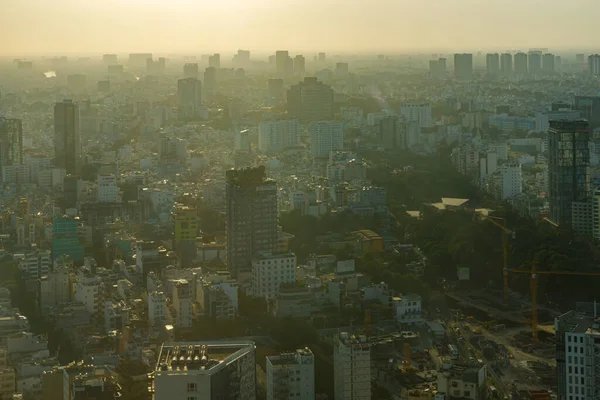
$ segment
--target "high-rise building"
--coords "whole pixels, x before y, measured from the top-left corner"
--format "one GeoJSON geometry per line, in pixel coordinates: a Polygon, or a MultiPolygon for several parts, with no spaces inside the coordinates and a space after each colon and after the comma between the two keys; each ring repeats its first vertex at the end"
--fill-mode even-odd
{"type": "Polygon", "coordinates": [[[291,253],[263,253],[252,259],[252,296],[263,298],[268,301],[276,298],[282,286],[294,286],[296,279],[296,272],[297,260],[295,254],[291,253]]]}
{"type": "Polygon", "coordinates": [[[556,372],[557,376],[557,400],[564,400],[575,399],[582,400],[594,400],[600,390],[600,382],[597,377],[600,372],[600,338],[599,321],[596,315],[596,304],[590,304],[589,310],[581,309],[569,311],[555,319],[556,372]]]}
{"type": "Polygon", "coordinates": [[[287,60],[289,57],[289,52],[286,50],[277,50],[275,56],[276,70],[278,75],[280,76],[284,76],[285,74],[286,64],[287,60]]]}
{"type": "Polygon", "coordinates": [[[212,99],[213,95],[217,92],[218,88],[217,81],[217,69],[213,67],[206,68],[203,76],[204,78],[204,98],[208,99],[212,99]]]}
{"type": "Polygon", "coordinates": [[[405,118],[405,120],[413,122],[418,122],[419,127],[431,127],[433,123],[431,108],[430,103],[417,103],[413,104],[401,104],[400,115],[405,118]]]}
{"type": "Polygon", "coordinates": [[[550,212],[552,220],[560,225],[570,226],[572,221],[572,211],[573,203],[588,201],[591,195],[590,184],[590,168],[589,164],[590,156],[589,148],[590,132],[588,122],[584,120],[574,121],[555,121],[549,121],[548,140],[549,188],[550,212]]]}
{"type": "Polygon", "coordinates": [[[277,218],[277,186],[275,181],[266,178],[264,165],[254,168],[227,171],[226,178],[226,205],[227,255],[229,271],[235,279],[241,271],[250,271],[252,257],[262,252],[271,253],[277,251],[278,245],[277,218]]]}
{"type": "Polygon", "coordinates": [[[440,79],[442,79],[446,77],[446,59],[444,58],[440,58],[438,59],[429,61],[429,67],[430,77],[440,79]]]}
{"type": "Polygon", "coordinates": [[[192,328],[192,288],[190,283],[185,279],[178,279],[173,281],[173,297],[174,319],[174,325],[178,328],[192,328]]]}
{"type": "Polygon", "coordinates": [[[154,390],[154,399],[193,400],[210,400],[225,399],[256,400],[256,384],[255,343],[250,341],[234,340],[226,341],[184,342],[164,343],[160,349],[154,370],[152,386],[154,390]]]}
{"type": "Polygon", "coordinates": [[[117,64],[118,60],[117,55],[115,54],[104,54],[103,57],[103,62],[106,64],[112,65],[117,64]]]}
{"type": "Polygon", "coordinates": [[[539,51],[530,51],[528,54],[528,72],[533,75],[539,74],[542,70],[542,53],[539,51]]]}
{"type": "Polygon", "coordinates": [[[595,240],[600,240],[600,188],[596,188],[593,192],[591,202],[592,200],[592,234],[595,240]]]}
{"type": "Polygon", "coordinates": [[[598,54],[595,54],[588,56],[588,70],[590,74],[596,76],[600,75],[600,55],[598,54]]]}
{"type": "Polygon", "coordinates": [[[514,55],[514,69],[515,73],[519,76],[523,76],[528,74],[528,58],[527,54],[521,52],[514,55]]]}
{"type": "Polygon", "coordinates": [[[327,158],[332,151],[342,150],[344,143],[344,126],[342,121],[332,121],[323,121],[313,122],[310,126],[310,135],[311,139],[310,143],[311,153],[314,158],[327,158]]]}
{"type": "Polygon", "coordinates": [[[500,69],[502,74],[506,76],[510,76],[512,74],[513,66],[513,59],[512,54],[508,53],[503,53],[500,57],[500,69]]]}
{"type": "Polygon", "coordinates": [[[292,77],[294,74],[294,59],[290,58],[292,57],[288,57],[285,59],[284,70],[284,74],[282,74],[286,77],[292,77]]]}
{"type": "Polygon", "coordinates": [[[325,52],[322,52],[318,53],[318,59],[317,57],[318,62],[323,63],[327,62],[326,61],[326,54],[325,52]]]}
{"type": "Polygon", "coordinates": [[[522,192],[522,169],[520,164],[516,163],[506,163],[499,167],[495,174],[496,178],[496,183],[497,196],[502,199],[513,199],[519,196],[522,192]]]}
{"type": "Polygon", "coordinates": [[[178,102],[180,113],[184,118],[190,118],[198,116],[202,106],[201,101],[202,97],[201,82],[195,78],[184,78],[178,80],[178,102]]]}
{"type": "Polygon", "coordinates": [[[76,174],[79,169],[81,147],[80,144],[80,128],[79,109],[78,105],[69,100],[65,100],[55,104],[54,111],[54,139],[55,161],[56,166],[64,168],[67,174],[76,174]]]}
{"type": "Polygon", "coordinates": [[[244,50],[239,50],[236,52],[238,53],[233,56],[232,64],[233,63],[234,68],[248,68],[250,65],[250,51],[244,50]]]}
{"type": "Polygon", "coordinates": [[[406,143],[401,124],[396,116],[388,116],[380,120],[379,127],[379,139],[385,147],[391,148],[395,148],[406,149],[406,143]]]}
{"type": "Polygon", "coordinates": [[[294,72],[295,75],[303,76],[305,73],[305,57],[302,55],[296,55],[293,62],[294,72]]]}
{"type": "Polygon", "coordinates": [[[371,355],[370,346],[366,336],[356,336],[343,331],[334,343],[334,398],[337,400],[371,400],[371,355]]]}
{"type": "Polygon", "coordinates": [[[281,354],[267,357],[266,362],[267,388],[267,400],[275,400],[293,398],[299,400],[313,400],[315,397],[315,385],[314,356],[312,352],[308,347],[303,349],[299,349],[294,352],[281,354]]]}
{"type": "Polygon", "coordinates": [[[600,127],[600,96],[575,96],[575,103],[573,109],[581,112],[581,117],[586,120],[587,120],[593,130],[594,129],[600,127]]]}
{"type": "Polygon", "coordinates": [[[291,86],[287,93],[287,108],[290,115],[298,119],[302,122],[310,122],[315,121],[328,120],[333,117],[333,89],[329,86],[319,81],[314,77],[306,77],[303,81],[295,85],[291,86]]]}
{"type": "Polygon", "coordinates": [[[278,119],[274,120],[267,120],[260,123],[258,128],[259,132],[258,142],[258,146],[260,150],[266,153],[277,153],[289,148],[296,146],[298,142],[300,125],[298,120],[288,119],[278,119]]]}
{"type": "Polygon", "coordinates": [[[0,168],[7,166],[19,165],[23,163],[23,144],[22,121],[19,119],[8,119],[0,116],[0,168]]]}
{"type": "Polygon", "coordinates": [[[461,54],[454,54],[454,69],[455,77],[460,80],[469,80],[472,78],[473,70],[473,61],[472,54],[466,53],[461,54]]]}
{"type": "Polygon", "coordinates": [[[488,75],[494,76],[498,74],[500,70],[500,58],[498,53],[488,53],[486,56],[486,70],[488,75]]]}
{"type": "Polygon", "coordinates": [[[542,56],[542,68],[543,72],[549,74],[553,74],[555,71],[555,58],[554,54],[548,53],[547,53],[542,56]]]}
{"type": "Polygon", "coordinates": [[[52,225],[53,229],[52,242],[52,259],[55,260],[60,257],[65,255],[70,256],[74,262],[79,262],[83,261],[84,255],[84,249],[80,241],[77,230],[78,223],[78,219],[65,216],[60,218],[55,218],[52,225]]]}
{"type": "Polygon", "coordinates": [[[335,74],[339,76],[344,76],[348,75],[349,71],[349,67],[348,63],[344,62],[338,62],[337,64],[336,62],[335,74]]]}
{"type": "Polygon", "coordinates": [[[216,53],[210,56],[209,57],[209,67],[211,67],[217,69],[221,68],[220,61],[220,54],[218,53],[216,53]]]}
{"type": "Polygon", "coordinates": [[[120,191],[118,187],[116,175],[112,174],[99,174],[97,178],[97,201],[101,203],[121,203],[121,196],[120,191]]]}
{"type": "Polygon", "coordinates": [[[185,63],[183,67],[183,72],[184,78],[198,78],[199,70],[198,63],[185,63]]]}

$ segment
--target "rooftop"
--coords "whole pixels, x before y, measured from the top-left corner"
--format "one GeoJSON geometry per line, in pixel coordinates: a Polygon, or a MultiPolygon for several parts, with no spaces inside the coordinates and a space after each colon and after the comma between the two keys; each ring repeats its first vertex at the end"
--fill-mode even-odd
{"type": "Polygon", "coordinates": [[[155,373],[160,375],[181,373],[181,371],[187,371],[187,373],[200,374],[208,374],[220,369],[243,356],[254,351],[255,345],[253,341],[237,340],[232,341],[220,341],[188,342],[166,343],[162,345],[156,362],[155,373]]]}

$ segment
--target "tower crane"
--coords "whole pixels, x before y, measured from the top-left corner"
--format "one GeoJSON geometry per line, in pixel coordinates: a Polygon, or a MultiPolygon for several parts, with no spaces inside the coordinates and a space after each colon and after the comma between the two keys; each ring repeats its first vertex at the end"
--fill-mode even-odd
{"type": "Polygon", "coordinates": [[[512,273],[521,273],[530,274],[530,281],[532,316],[531,322],[532,324],[532,342],[533,344],[537,343],[538,335],[537,305],[537,279],[538,275],[562,275],[585,276],[600,276],[600,272],[567,271],[563,271],[537,270],[536,262],[532,262],[531,270],[523,270],[515,269],[505,270],[505,277],[507,277],[509,272],[512,273]]]}

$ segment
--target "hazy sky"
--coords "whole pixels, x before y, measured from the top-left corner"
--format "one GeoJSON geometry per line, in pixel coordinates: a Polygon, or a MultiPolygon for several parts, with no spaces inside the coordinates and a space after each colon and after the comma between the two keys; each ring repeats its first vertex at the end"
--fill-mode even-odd
{"type": "Polygon", "coordinates": [[[211,51],[231,52],[239,48],[260,51],[287,49],[294,51],[400,51],[429,50],[526,49],[530,47],[569,48],[596,48],[600,34],[600,0],[274,0],[0,0],[0,55],[10,55],[76,53],[97,54],[105,52],[205,53],[211,51]]]}

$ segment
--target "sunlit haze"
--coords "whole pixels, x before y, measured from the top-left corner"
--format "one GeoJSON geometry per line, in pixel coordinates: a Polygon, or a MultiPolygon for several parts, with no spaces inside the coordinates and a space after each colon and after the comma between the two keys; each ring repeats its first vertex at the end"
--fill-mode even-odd
{"type": "Polygon", "coordinates": [[[600,26],[597,22],[598,4],[595,0],[560,1],[556,0],[507,0],[499,2],[483,0],[327,0],[282,1],[276,0],[172,0],[168,1],[150,0],[4,0],[2,4],[0,31],[2,56],[41,53],[85,53],[147,51],[171,53],[189,53],[217,50],[224,52],[242,48],[265,51],[280,47],[292,50],[370,51],[471,50],[480,48],[515,49],[532,47],[575,48],[587,49],[595,46],[600,33],[600,26]]]}

